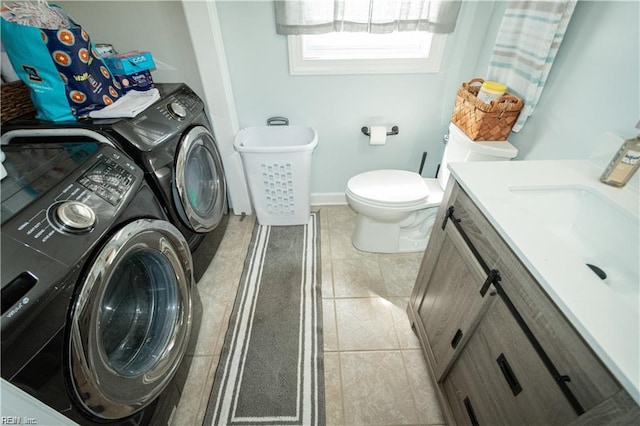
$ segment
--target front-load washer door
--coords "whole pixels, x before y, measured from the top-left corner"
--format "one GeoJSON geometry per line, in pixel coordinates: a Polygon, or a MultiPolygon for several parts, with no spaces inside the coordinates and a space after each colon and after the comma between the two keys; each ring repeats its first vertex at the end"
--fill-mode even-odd
{"type": "Polygon", "coordinates": [[[177,191],[177,208],[188,226],[194,231],[202,233],[210,232],[218,226],[226,211],[226,186],[221,158],[210,130],[202,126],[195,126],[184,134],[178,148],[175,170],[175,184],[174,191],[177,191]]]}
{"type": "Polygon", "coordinates": [[[183,359],[190,336],[192,312],[192,260],[187,242],[174,226],[165,221],[146,219],[140,219],[124,226],[112,236],[93,259],[83,280],[78,288],[72,308],[68,338],[69,360],[69,378],[73,396],[86,413],[102,420],[122,419],[139,411],[155,400],[170,382],[183,359]]]}

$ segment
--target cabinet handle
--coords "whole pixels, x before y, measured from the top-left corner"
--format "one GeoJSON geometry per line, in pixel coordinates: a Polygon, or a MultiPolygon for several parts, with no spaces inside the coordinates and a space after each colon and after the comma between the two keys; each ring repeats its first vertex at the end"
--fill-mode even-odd
{"type": "Polygon", "coordinates": [[[453,349],[457,349],[456,348],[458,345],[463,336],[463,332],[459,329],[458,329],[453,338],[451,342],[451,345],[453,349]]]}
{"type": "Polygon", "coordinates": [[[468,397],[466,397],[463,401],[468,415],[471,422],[472,426],[479,426],[479,424],[476,416],[470,401],[468,397]]]}
{"type": "Polygon", "coordinates": [[[518,395],[522,390],[522,388],[514,373],[509,364],[503,352],[496,360],[504,376],[506,381],[510,388],[514,396],[518,395]]]}
{"type": "Polygon", "coordinates": [[[461,224],[461,219],[456,218],[454,213],[456,208],[453,206],[449,206],[442,225],[443,231],[446,227],[448,219],[452,222],[466,244],[486,274],[489,274],[490,269],[476,248],[471,241],[463,228],[461,224]]]}
{"type": "MultiPolygon", "coordinates": [[[[484,297],[488,290],[491,284],[495,284],[500,282],[501,281],[501,277],[499,271],[493,269],[491,270],[490,270],[485,281],[482,286],[480,290],[480,294],[483,298],[484,297]]],[[[491,296],[495,295],[495,293],[490,293],[491,296]]]]}
{"type": "Polygon", "coordinates": [[[500,282],[501,278],[499,271],[495,269],[490,269],[468,236],[461,224],[461,219],[456,218],[454,213],[455,211],[455,206],[449,206],[442,225],[443,231],[446,227],[448,219],[453,223],[455,228],[458,232],[465,244],[469,249],[474,257],[477,261],[482,269],[487,275],[487,277],[480,290],[481,297],[484,297],[491,284],[496,284],[500,282]]]}

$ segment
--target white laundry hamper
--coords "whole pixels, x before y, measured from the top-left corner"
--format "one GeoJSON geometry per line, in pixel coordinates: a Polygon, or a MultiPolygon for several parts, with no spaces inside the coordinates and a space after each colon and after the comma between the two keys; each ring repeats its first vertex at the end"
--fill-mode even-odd
{"type": "Polygon", "coordinates": [[[240,153],[258,222],[262,225],[270,225],[281,226],[307,224],[310,216],[310,195],[311,155],[318,142],[317,134],[313,127],[280,125],[274,126],[250,127],[241,130],[234,139],[234,148],[240,153]]]}

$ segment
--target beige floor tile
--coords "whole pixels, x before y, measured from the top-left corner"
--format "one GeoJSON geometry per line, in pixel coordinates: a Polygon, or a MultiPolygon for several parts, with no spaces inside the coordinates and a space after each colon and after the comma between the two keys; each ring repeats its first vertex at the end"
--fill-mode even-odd
{"type": "Polygon", "coordinates": [[[331,259],[323,258],[321,268],[322,266],[322,281],[321,290],[323,298],[335,298],[333,276],[333,271],[331,259]]]}
{"type": "Polygon", "coordinates": [[[339,353],[333,352],[324,354],[324,359],[325,399],[325,417],[327,426],[340,425],[344,425],[343,400],[339,353]]]}
{"type": "Polygon", "coordinates": [[[345,228],[333,229],[333,228],[329,230],[330,241],[331,259],[358,259],[367,258],[376,259],[377,257],[375,253],[371,253],[360,251],[354,248],[351,239],[352,231],[346,232],[345,228]]]}
{"type": "Polygon", "coordinates": [[[340,259],[332,260],[332,264],[334,283],[335,298],[352,297],[366,297],[387,296],[387,292],[381,272],[376,258],[363,258],[361,259],[340,259]]]}
{"type": "Polygon", "coordinates": [[[219,354],[212,357],[212,361],[210,365],[206,380],[205,392],[200,396],[201,403],[197,414],[196,421],[197,419],[196,425],[202,425],[213,387],[215,376],[220,360],[219,354]]]}
{"type": "Polygon", "coordinates": [[[203,394],[209,394],[212,385],[208,381],[208,374],[214,359],[212,356],[195,356],[193,358],[187,381],[183,390],[181,398],[175,413],[173,415],[171,424],[175,426],[186,426],[199,424],[197,419],[201,410],[201,403],[203,394]]]}
{"type": "Polygon", "coordinates": [[[401,349],[421,349],[420,343],[416,335],[411,326],[406,309],[410,298],[388,298],[391,303],[390,308],[395,328],[401,349]]]}
{"type": "Polygon", "coordinates": [[[317,207],[312,207],[312,211],[316,211],[319,212],[320,221],[319,222],[320,227],[321,231],[324,230],[328,230],[329,226],[328,217],[329,214],[328,209],[326,206],[315,206],[317,207]]]}
{"type": "Polygon", "coordinates": [[[348,205],[341,205],[337,206],[324,206],[323,208],[327,215],[328,223],[330,229],[341,229],[346,228],[352,231],[355,225],[357,217],[357,213],[351,209],[348,205]]]}
{"type": "Polygon", "coordinates": [[[428,372],[426,363],[423,354],[420,350],[408,350],[402,352],[412,393],[414,398],[419,423],[433,425],[440,424],[444,424],[444,418],[439,403],[437,399],[435,386],[432,382],[428,372]]]}
{"type": "Polygon", "coordinates": [[[375,352],[340,352],[340,359],[342,375],[345,425],[383,425],[416,424],[418,420],[407,376],[403,370],[404,366],[400,351],[379,351],[375,352]]]}
{"type": "MultiPolygon", "coordinates": [[[[350,243],[357,216],[348,206],[320,206],[322,275],[326,421],[327,425],[387,424],[441,424],[443,420],[417,339],[410,327],[406,313],[406,306],[423,254],[383,255],[358,251],[350,243]],[[387,300],[379,295],[389,296],[387,300]]],[[[207,405],[246,255],[256,220],[252,214],[241,221],[238,216],[232,216],[216,257],[198,285],[206,309],[189,381],[174,417],[173,425],[201,425],[207,405]]]]}
{"type": "Polygon", "coordinates": [[[333,299],[323,299],[323,316],[322,320],[323,330],[323,342],[324,352],[332,352],[338,350],[338,344],[336,322],[335,308],[333,299]]]}
{"type": "Polygon", "coordinates": [[[228,306],[228,307],[224,314],[223,323],[222,327],[220,328],[220,332],[214,347],[214,354],[217,355],[221,354],[225,340],[228,331],[229,321],[232,314],[234,306],[228,306]]]}
{"type": "Polygon", "coordinates": [[[255,220],[252,216],[248,216],[241,222],[239,218],[235,217],[230,218],[223,240],[221,242],[217,255],[226,256],[231,256],[236,253],[237,250],[246,250],[246,246],[242,247],[242,243],[245,238],[245,234],[250,230],[252,230],[255,220]]]}
{"type": "Polygon", "coordinates": [[[238,264],[234,267],[230,265],[228,268],[222,266],[214,272],[211,284],[204,286],[200,284],[205,279],[205,275],[198,285],[199,290],[201,295],[209,295],[211,299],[219,302],[223,302],[227,304],[232,304],[235,300],[242,272],[242,266],[238,264]]]}
{"type": "Polygon", "coordinates": [[[399,349],[399,343],[395,331],[388,301],[383,298],[377,297],[375,298],[355,298],[335,299],[338,336],[338,345],[341,351],[356,350],[372,350],[399,349]]]}
{"type": "Polygon", "coordinates": [[[218,299],[214,296],[205,294],[201,294],[202,304],[202,318],[195,351],[195,355],[202,356],[220,354],[216,347],[219,335],[227,326],[228,319],[225,315],[230,305],[229,303],[218,299]]]}
{"type": "Polygon", "coordinates": [[[218,300],[222,299],[226,302],[232,302],[235,298],[244,259],[241,260],[237,258],[230,260],[226,263],[215,256],[211,265],[206,271],[198,283],[198,289],[201,294],[207,294],[213,296],[218,300]]]}
{"type": "Polygon", "coordinates": [[[409,297],[412,292],[420,266],[422,258],[421,254],[405,254],[401,255],[378,255],[380,268],[389,297],[395,296],[409,297]]]}

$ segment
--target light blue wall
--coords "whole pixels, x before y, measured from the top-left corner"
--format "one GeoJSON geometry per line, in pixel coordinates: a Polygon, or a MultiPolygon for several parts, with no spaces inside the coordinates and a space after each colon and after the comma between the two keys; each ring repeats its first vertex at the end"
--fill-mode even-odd
{"type": "MultiPolygon", "coordinates": [[[[292,123],[312,125],[319,133],[320,142],[313,158],[311,193],[335,193],[344,191],[347,179],[360,172],[380,168],[418,169],[422,151],[429,153],[424,175],[433,176],[442,154],[442,136],[446,131],[457,88],[461,82],[485,73],[505,3],[464,1],[456,32],[450,36],[442,69],[439,74],[417,75],[321,76],[289,76],[286,37],[275,34],[273,6],[271,2],[224,1],[217,4],[237,109],[241,127],[263,125],[269,116],[286,115],[292,123]],[[400,135],[389,138],[386,146],[372,148],[360,131],[362,125],[380,124],[399,125],[400,135]]],[[[520,159],[587,158],[605,132],[634,125],[640,116],[638,2],[602,2],[580,1],[553,68],[538,109],[522,131],[510,139],[521,150],[520,159]]]]}
{"type": "MultiPolygon", "coordinates": [[[[433,177],[443,151],[442,136],[446,131],[457,88],[461,82],[485,73],[506,2],[464,1],[456,32],[449,37],[442,69],[439,74],[415,75],[321,76],[289,76],[286,38],[275,34],[273,5],[271,1],[240,1],[217,1],[239,120],[242,127],[263,125],[268,117],[278,115],[288,116],[293,123],[313,125],[318,131],[321,140],[313,158],[312,193],[342,193],[348,179],[359,172],[380,168],[418,169],[422,151],[429,153],[424,175],[433,177]],[[399,125],[400,135],[389,138],[386,146],[370,147],[359,128],[374,124],[399,125]]],[[[556,159],[587,158],[600,147],[608,132],[632,127],[640,118],[640,5],[638,1],[583,1],[578,3],[538,107],[521,132],[510,137],[510,141],[520,149],[519,159],[556,159]]],[[[204,55],[208,52],[193,52],[180,1],[146,2],[74,1],[59,3],[87,28],[95,42],[113,42],[120,51],[139,49],[150,50],[164,64],[152,73],[156,81],[185,81],[202,95],[200,76],[195,65],[195,55],[204,55]],[[118,31],[104,23],[119,21],[118,31]],[[121,14],[125,4],[130,14],[121,14]]]]}
{"type": "MultiPolygon", "coordinates": [[[[572,159],[589,158],[607,138],[605,133],[632,128],[640,119],[640,2],[635,1],[579,1],[577,5],[550,74],[538,107],[521,132],[510,137],[510,141],[520,149],[520,159],[572,159]]],[[[496,4],[495,16],[501,16],[506,4],[503,2],[496,4]]],[[[482,70],[487,70],[489,52],[480,65],[482,70]]]]}
{"type": "Polygon", "coordinates": [[[273,3],[260,1],[254,2],[218,2],[218,10],[240,126],[244,127],[264,125],[269,116],[287,116],[293,124],[307,124],[313,126],[319,134],[319,144],[313,156],[311,193],[343,193],[348,178],[363,171],[382,168],[396,168],[418,171],[423,150],[429,153],[424,172],[424,176],[433,176],[441,158],[443,149],[442,138],[447,128],[456,88],[460,81],[472,77],[470,70],[475,66],[478,51],[484,35],[484,24],[490,19],[491,3],[469,3],[463,5],[459,22],[460,30],[448,38],[446,55],[440,74],[324,76],[289,76],[286,37],[275,34],[273,3]],[[388,138],[385,146],[368,146],[368,139],[360,132],[361,126],[378,124],[399,125],[400,135],[388,138]],[[472,25],[478,21],[482,30],[478,30],[472,25]]]}

